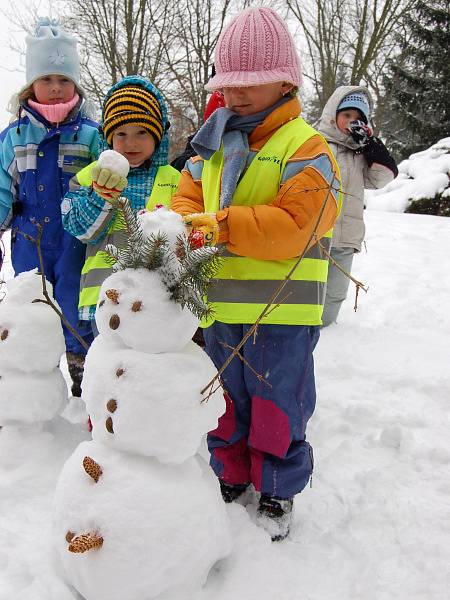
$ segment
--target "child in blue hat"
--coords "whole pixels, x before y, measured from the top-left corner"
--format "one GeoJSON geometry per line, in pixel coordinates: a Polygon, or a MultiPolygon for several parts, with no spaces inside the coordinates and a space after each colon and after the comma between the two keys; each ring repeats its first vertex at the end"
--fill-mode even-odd
{"type": "MultiPolygon", "coordinates": [[[[26,85],[13,97],[10,108],[16,117],[0,135],[0,236],[6,229],[11,228],[11,255],[15,275],[39,267],[37,247],[21,234],[36,236],[34,220],[44,225],[41,246],[46,278],[52,283],[55,297],[67,319],[89,345],[92,339],[90,324],[79,325],[77,309],[81,268],[84,262],[85,250],[83,244],[64,230],[61,217],[61,201],[68,188],[70,178],[78,171],[91,162],[97,154],[98,137],[97,124],[88,117],[85,110],[86,100],[80,85],[80,68],[75,39],[47,18],[38,22],[35,34],[26,38],[26,85]]],[[[81,396],[81,381],[86,350],[77,338],[64,327],[68,365],[73,384],[71,393],[75,396],[81,396]]]]}
{"type": "MultiPolygon", "coordinates": [[[[360,251],[365,231],[363,216],[364,210],[364,189],[381,188],[397,176],[398,171],[394,160],[381,140],[373,135],[370,123],[372,101],[367,88],[360,86],[342,86],[337,88],[325,105],[319,124],[318,129],[325,137],[335,156],[340,169],[342,181],[342,209],[339,217],[334,226],[331,253],[332,258],[350,274],[355,253],[360,251]]],[[[323,316],[323,326],[327,326],[336,321],[341,306],[346,297],[350,279],[330,262],[323,316]]]]}

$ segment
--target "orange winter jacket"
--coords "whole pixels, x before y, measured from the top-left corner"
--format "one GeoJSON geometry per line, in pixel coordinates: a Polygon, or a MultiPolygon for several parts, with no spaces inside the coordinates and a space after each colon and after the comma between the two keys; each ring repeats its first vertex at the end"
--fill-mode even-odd
{"type": "MultiPolygon", "coordinates": [[[[220,242],[225,243],[229,252],[237,255],[266,260],[280,260],[298,256],[302,251],[311,234],[311,224],[315,223],[320,213],[329,183],[314,162],[325,155],[332,162],[332,153],[321,135],[317,134],[304,143],[287,162],[285,172],[292,171],[293,175],[283,182],[278,193],[270,204],[251,206],[231,206],[216,213],[220,229],[220,242]]],[[[201,177],[195,180],[189,169],[189,161],[192,165],[204,159],[198,156],[189,160],[183,171],[177,192],[173,196],[171,208],[182,215],[204,212],[204,206],[201,177]]],[[[250,151],[258,152],[268,140],[281,126],[300,115],[301,109],[298,99],[294,98],[273,111],[249,136],[250,151]]],[[[337,207],[335,202],[328,201],[317,230],[319,239],[332,228],[337,216],[337,207]]],[[[336,178],[333,187],[339,188],[340,181],[336,178]]],[[[198,169],[191,169],[198,174],[202,172],[198,169]]]]}

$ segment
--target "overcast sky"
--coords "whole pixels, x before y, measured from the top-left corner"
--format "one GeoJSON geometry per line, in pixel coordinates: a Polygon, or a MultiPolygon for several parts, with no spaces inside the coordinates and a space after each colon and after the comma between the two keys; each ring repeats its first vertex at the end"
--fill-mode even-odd
{"type": "Polygon", "coordinates": [[[0,130],[4,128],[9,122],[11,115],[6,108],[8,104],[10,97],[24,86],[25,82],[25,75],[24,60],[18,53],[11,50],[11,46],[21,46],[24,51],[25,45],[25,33],[18,30],[18,28],[11,23],[5,15],[11,12],[11,6],[21,15],[26,15],[26,11],[29,10],[32,5],[41,17],[49,15],[49,5],[57,3],[51,0],[0,0],[0,119],[0,130]]]}

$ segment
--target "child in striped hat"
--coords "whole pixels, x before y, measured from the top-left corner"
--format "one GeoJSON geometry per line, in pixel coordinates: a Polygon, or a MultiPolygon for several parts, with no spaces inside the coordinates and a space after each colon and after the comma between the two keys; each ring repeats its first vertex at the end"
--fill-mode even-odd
{"type": "Polygon", "coordinates": [[[115,227],[118,210],[117,199],[122,195],[128,199],[133,210],[152,209],[158,204],[170,204],[171,197],[178,184],[179,172],[168,164],[168,131],[169,125],[165,101],[159,90],[148,80],[139,76],[128,76],[113,86],[105,97],[102,113],[102,123],[103,145],[118,152],[126,158],[130,166],[127,178],[110,169],[102,168],[95,163],[82,170],[71,182],[71,191],[66,194],[62,207],[64,228],[87,245],[86,262],[83,269],[80,287],[79,316],[81,320],[91,320],[95,332],[95,311],[100,287],[111,271],[111,265],[105,261],[104,249],[109,244],[120,245],[120,231],[115,227]]]}

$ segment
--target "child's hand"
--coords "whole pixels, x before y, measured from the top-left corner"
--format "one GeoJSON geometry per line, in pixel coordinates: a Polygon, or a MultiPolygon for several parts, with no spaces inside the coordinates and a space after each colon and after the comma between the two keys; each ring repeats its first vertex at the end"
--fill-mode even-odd
{"type": "Polygon", "coordinates": [[[97,165],[92,170],[92,183],[94,191],[102,198],[110,202],[116,200],[120,197],[121,193],[128,183],[126,178],[113,172],[108,169],[102,168],[97,165]]]}
{"type": "Polygon", "coordinates": [[[360,120],[350,122],[348,130],[352,138],[362,147],[366,146],[369,142],[373,134],[371,128],[362,121],[360,120]]]}
{"type": "Polygon", "coordinates": [[[215,213],[193,213],[195,214],[186,215],[183,219],[187,229],[190,243],[193,248],[196,248],[204,246],[213,246],[217,245],[219,238],[219,227],[215,213]]]}

